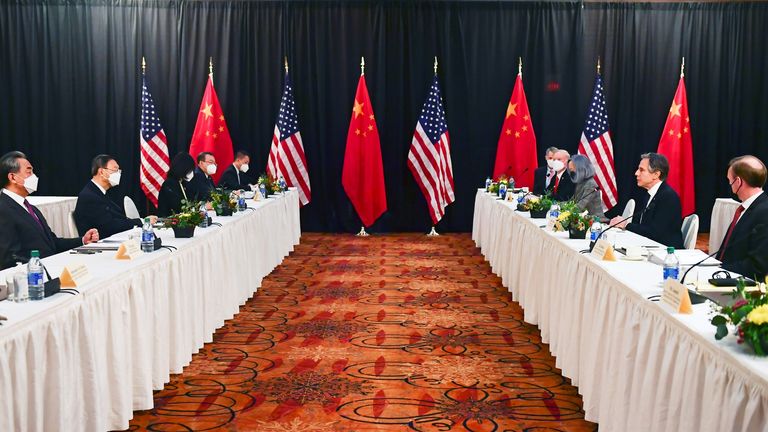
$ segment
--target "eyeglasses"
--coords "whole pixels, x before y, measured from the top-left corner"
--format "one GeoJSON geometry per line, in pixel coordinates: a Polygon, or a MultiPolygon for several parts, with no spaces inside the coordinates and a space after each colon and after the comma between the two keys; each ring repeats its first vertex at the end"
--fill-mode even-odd
{"type": "Polygon", "coordinates": [[[112,169],[104,167],[103,169],[107,170],[105,171],[114,172],[121,173],[121,169],[120,168],[116,169],[112,169]]]}

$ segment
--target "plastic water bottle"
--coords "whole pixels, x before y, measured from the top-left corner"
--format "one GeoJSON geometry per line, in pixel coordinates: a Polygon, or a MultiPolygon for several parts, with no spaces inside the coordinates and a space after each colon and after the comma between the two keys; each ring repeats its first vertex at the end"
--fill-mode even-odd
{"type": "Polygon", "coordinates": [[[142,251],[146,253],[150,253],[154,251],[154,238],[155,238],[152,225],[149,217],[144,219],[144,223],[142,227],[141,246],[142,251]]]}
{"type": "Polygon", "coordinates": [[[555,203],[551,205],[551,206],[549,211],[547,215],[547,228],[550,230],[554,230],[555,223],[558,218],[560,214],[560,208],[559,204],[555,203]]]}
{"type": "Polygon", "coordinates": [[[513,190],[515,187],[515,180],[514,178],[510,176],[508,180],[508,189],[513,190]]]}
{"type": "Polygon", "coordinates": [[[281,192],[285,192],[286,190],[286,183],[284,178],[282,175],[279,177],[278,184],[281,191],[281,192]]]}
{"type": "Polygon", "coordinates": [[[199,211],[201,215],[202,219],[201,224],[200,222],[199,227],[203,228],[207,228],[208,226],[208,219],[207,210],[204,202],[200,207],[199,211]]]}
{"type": "Polygon", "coordinates": [[[506,184],[502,183],[499,186],[498,196],[503,200],[506,198],[507,188],[506,184]]]}
{"type": "Polygon", "coordinates": [[[670,279],[679,280],[679,260],[676,255],[674,247],[667,247],[667,255],[664,260],[663,265],[663,279],[665,280],[670,279]]]}
{"type": "Polygon", "coordinates": [[[596,242],[600,235],[602,230],[602,226],[599,222],[595,221],[590,228],[590,241],[592,242],[596,242]]]}
{"type": "Polygon", "coordinates": [[[40,259],[40,254],[38,250],[31,250],[30,259],[27,266],[28,271],[27,275],[28,279],[28,284],[29,300],[43,300],[45,295],[43,276],[43,268],[40,259]]]}
{"type": "Polygon", "coordinates": [[[260,183],[259,186],[259,192],[261,195],[262,199],[266,199],[267,195],[266,187],[264,183],[260,183]]]}
{"type": "Polygon", "coordinates": [[[238,210],[240,211],[244,211],[247,207],[247,205],[244,197],[242,196],[241,195],[238,199],[238,210]]]}
{"type": "Polygon", "coordinates": [[[492,183],[492,181],[490,177],[487,177],[485,183],[485,188],[486,192],[488,192],[490,191],[490,187],[492,183]]]}

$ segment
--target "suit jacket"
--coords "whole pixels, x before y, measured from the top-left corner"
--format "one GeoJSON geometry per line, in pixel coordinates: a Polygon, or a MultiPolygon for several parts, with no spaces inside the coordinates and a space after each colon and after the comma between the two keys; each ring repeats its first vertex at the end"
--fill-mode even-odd
{"type": "Polygon", "coordinates": [[[575,185],[573,198],[577,205],[583,210],[588,210],[589,215],[596,216],[603,220],[604,216],[602,201],[602,195],[594,178],[590,178],[575,185]]]}
{"type": "Polygon", "coordinates": [[[551,196],[557,201],[566,201],[571,200],[574,194],[575,186],[570,177],[567,170],[565,170],[561,178],[559,183],[557,192],[555,194],[556,175],[550,180],[550,183],[546,190],[550,192],[551,196]]]}
{"type": "Polygon", "coordinates": [[[88,181],[79,194],[74,212],[74,218],[78,231],[81,236],[91,228],[96,228],[99,232],[100,238],[105,238],[117,233],[131,229],[136,226],[141,226],[142,222],[141,219],[130,219],[125,216],[124,209],[112,200],[97,187],[92,181],[88,181]]]}
{"type": "Polygon", "coordinates": [[[547,188],[546,177],[548,170],[548,166],[544,166],[536,168],[534,172],[534,183],[532,193],[540,196],[544,194],[547,188]]]}
{"type": "Polygon", "coordinates": [[[197,166],[194,171],[194,177],[188,182],[188,186],[186,190],[188,195],[192,192],[190,198],[198,201],[208,201],[210,197],[210,193],[215,187],[213,179],[206,174],[197,166]]]}
{"type": "Polygon", "coordinates": [[[159,192],[158,201],[158,216],[165,217],[177,213],[181,211],[181,201],[187,198],[191,200],[194,198],[188,188],[188,184],[186,181],[177,179],[169,176],[164,182],[159,192]],[[182,190],[184,187],[184,193],[182,190]]]}
{"type": "Polygon", "coordinates": [[[28,259],[32,250],[38,250],[41,257],[47,257],[82,245],[82,240],[78,238],[66,239],[57,237],[51,230],[42,214],[37,208],[33,208],[42,225],[42,229],[29,213],[9,196],[4,193],[0,192],[0,241],[0,267],[4,269],[13,266],[16,260],[12,257],[15,254],[28,259]]]}
{"type": "Polygon", "coordinates": [[[742,215],[734,228],[722,258],[722,267],[741,274],[747,277],[756,277],[761,281],[768,273],[768,194],[762,192],[742,215]]]}
{"type": "Polygon", "coordinates": [[[227,190],[240,190],[238,189],[250,190],[249,183],[249,178],[246,173],[238,172],[239,170],[234,167],[234,165],[230,165],[222,174],[219,180],[219,186],[227,190]]]}
{"type": "Polygon", "coordinates": [[[678,194],[666,182],[662,182],[657,192],[649,204],[650,195],[646,192],[638,202],[631,223],[627,224],[626,229],[651,239],[659,243],[679,249],[683,249],[681,206],[678,194]]]}

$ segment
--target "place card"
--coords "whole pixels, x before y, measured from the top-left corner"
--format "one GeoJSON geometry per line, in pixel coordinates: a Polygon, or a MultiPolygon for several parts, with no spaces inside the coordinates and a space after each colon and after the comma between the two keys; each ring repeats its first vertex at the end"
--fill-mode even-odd
{"type": "Polygon", "coordinates": [[[89,270],[85,264],[75,264],[77,265],[66,266],[60,276],[61,287],[76,287],[81,285],[90,278],[89,270]]]}
{"type": "Polygon", "coordinates": [[[664,282],[663,291],[661,298],[661,302],[675,313],[688,314],[692,314],[693,310],[689,294],[687,288],[678,281],[673,279],[668,279],[664,282]]]}
{"type": "Polygon", "coordinates": [[[599,239],[596,243],[591,253],[593,257],[599,260],[610,261],[616,261],[615,251],[611,243],[604,239],[599,239]]]}
{"type": "Polygon", "coordinates": [[[128,240],[120,244],[115,258],[121,260],[131,260],[136,258],[143,253],[141,249],[138,241],[134,240],[128,240]]]}

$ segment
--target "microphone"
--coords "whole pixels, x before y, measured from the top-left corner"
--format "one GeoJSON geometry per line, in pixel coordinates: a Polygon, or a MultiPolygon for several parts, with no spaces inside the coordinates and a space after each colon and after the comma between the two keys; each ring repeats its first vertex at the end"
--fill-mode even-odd
{"type": "MultiPolygon", "coordinates": [[[[596,243],[602,236],[606,232],[613,228],[634,217],[634,215],[629,216],[619,221],[602,230],[595,241],[590,242],[589,252],[591,253],[596,243]]],[[[639,217],[641,218],[647,210],[651,207],[652,204],[648,206],[640,212],[639,217]]]]}
{"type": "Polygon", "coordinates": [[[704,262],[708,259],[714,256],[720,252],[720,250],[715,251],[715,252],[710,254],[706,257],[693,265],[685,271],[681,279],[680,280],[681,284],[684,284],[685,279],[687,275],[693,268],[698,266],[704,262]]]}
{"type": "MultiPolygon", "coordinates": [[[[688,268],[679,281],[684,284],[684,280],[687,275],[693,268],[698,266],[708,259],[718,254],[723,250],[723,245],[716,251],[710,254],[705,258],[688,268]]],[[[748,235],[738,239],[733,239],[731,245],[739,245],[754,236],[758,230],[763,225],[758,225],[753,228],[752,232],[748,235]]],[[[745,281],[747,284],[747,286],[755,286],[749,283],[754,283],[755,282],[745,276],[745,281]]]]}

